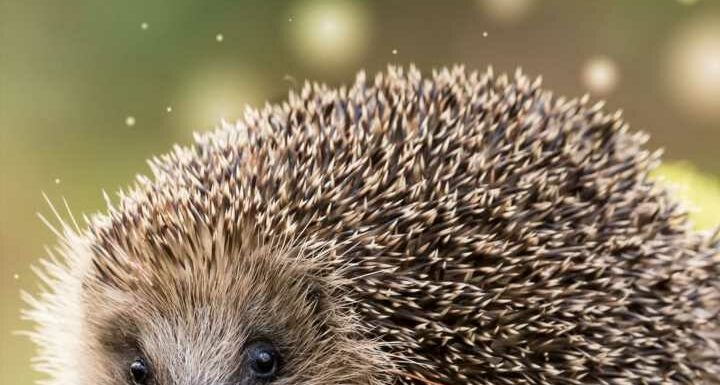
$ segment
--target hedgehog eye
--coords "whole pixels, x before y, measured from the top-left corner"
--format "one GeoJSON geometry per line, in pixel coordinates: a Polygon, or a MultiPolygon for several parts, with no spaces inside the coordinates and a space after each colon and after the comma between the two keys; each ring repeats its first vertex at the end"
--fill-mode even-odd
{"type": "Polygon", "coordinates": [[[138,358],[130,364],[130,372],[133,380],[135,384],[140,385],[145,385],[149,375],[149,369],[145,362],[142,358],[138,358]]]}
{"type": "Polygon", "coordinates": [[[248,346],[247,353],[248,363],[253,374],[257,378],[265,380],[272,379],[275,375],[278,369],[280,356],[274,346],[266,342],[255,342],[248,346]]]}

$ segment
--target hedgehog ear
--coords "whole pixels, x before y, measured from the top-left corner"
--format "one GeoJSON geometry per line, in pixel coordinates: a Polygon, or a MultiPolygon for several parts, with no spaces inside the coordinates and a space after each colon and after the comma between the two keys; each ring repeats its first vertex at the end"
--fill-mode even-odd
{"type": "Polygon", "coordinates": [[[311,283],[307,288],[305,292],[305,300],[309,303],[313,310],[313,313],[317,314],[321,313],[323,309],[324,295],[320,287],[315,283],[311,283]]]}
{"type": "Polygon", "coordinates": [[[322,318],[326,318],[322,315],[327,315],[328,310],[332,308],[334,303],[333,299],[336,295],[334,288],[319,280],[311,280],[305,284],[305,290],[304,294],[305,300],[309,305],[313,314],[322,318]]]}
{"type": "Polygon", "coordinates": [[[321,285],[314,283],[308,286],[305,292],[305,300],[310,305],[311,313],[310,311],[316,331],[320,334],[325,334],[332,323],[333,325],[332,318],[327,310],[330,309],[330,299],[327,292],[323,290],[321,285]]]}

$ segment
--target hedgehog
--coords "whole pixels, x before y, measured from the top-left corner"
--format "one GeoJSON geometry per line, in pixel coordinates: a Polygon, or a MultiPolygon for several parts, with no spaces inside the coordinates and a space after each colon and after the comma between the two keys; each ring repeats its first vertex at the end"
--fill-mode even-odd
{"type": "Polygon", "coordinates": [[[631,131],[619,112],[605,113],[603,102],[557,97],[521,73],[495,75],[491,68],[479,74],[459,66],[437,69],[424,77],[417,68],[392,66],[370,79],[361,71],[350,88],[307,82],[283,102],[251,109],[235,124],[224,123],[213,132],[196,135],[193,143],[149,160],[152,177],[140,176],[100,213],[87,218],[81,229],[71,214],[59,215],[58,242],[37,270],[44,284],[39,295],[24,297],[29,304],[24,316],[35,323],[30,335],[38,347],[36,368],[47,374],[46,385],[295,385],[720,384],[720,240],[716,234],[693,231],[683,207],[649,175],[660,160],[660,152],[645,149],[647,134],[631,131]]]}

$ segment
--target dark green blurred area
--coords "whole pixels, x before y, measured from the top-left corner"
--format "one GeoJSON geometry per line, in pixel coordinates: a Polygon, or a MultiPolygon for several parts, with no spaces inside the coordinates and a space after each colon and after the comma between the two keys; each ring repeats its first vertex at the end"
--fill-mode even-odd
{"type": "Polygon", "coordinates": [[[29,266],[45,255],[43,246],[54,242],[52,234],[37,218],[35,212],[50,213],[40,193],[44,191],[58,204],[65,196],[76,213],[91,213],[103,208],[102,189],[111,193],[131,182],[135,174],[147,172],[145,158],[166,152],[174,142],[189,143],[192,131],[212,129],[223,118],[231,122],[241,118],[246,103],[255,106],[285,98],[289,88],[301,85],[305,78],[335,85],[352,82],[356,71],[364,67],[370,73],[383,69],[388,63],[415,64],[426,73],[439,66],[463,63],[470,69],[485,69],[489,64],[502,73],[520,66],[531,76],[543,75],[545,87],[559,95],[580,96],[589,90],[582,76],[587,60],[600,56],[612,59],[619,75],[613,90],[592,98],[608,100],[608,110],[622,108],[631,127],[651,133],[651,148],[665,147],[665,159],[687,161],[714,186],[720,173],[720,97],[715,85],[719,84],[710,61],[706,85],[683,91],[685,69],[689,80],[697,77],[692,60],[672,57],[686,52],[673,46],[693,45],[692,39],[709,41],[709,60],[720,51],[714,51],[713,29],[704,25],[720,24],[720,1],[624,0],[609,1],[507,0],[508,5],[499,5],[498,0],[456,1],[186,1],[40,1],[0,0],[0,384],[29,384],[41,377],[29,368],[33,347],[25,337],[12,336],[12,332],[30,327],[19,320],[20,290],[38,291],[29,266]],[[125,124],[129,116],[135,124],[125,124]]]}

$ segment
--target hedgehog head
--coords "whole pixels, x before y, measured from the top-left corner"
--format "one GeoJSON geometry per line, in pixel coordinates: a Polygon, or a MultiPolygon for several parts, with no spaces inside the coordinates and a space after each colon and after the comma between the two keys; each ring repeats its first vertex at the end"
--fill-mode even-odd
{"type": "MultiPolygon", "coordinates": [[[[68,235],[66,255],[75,255],[72,261],[79,262],[63,273],[76,278],[62,280],[67,283],[78,283],[76,311],[54,310],[49,312],[62,318],[43,321],[39,336],[66,336],[66,341],[40,344],[58,351],[45,353],[56,367],[52,372],[58,378],[51,384],[168,385],[273,384],[346,384],[369,385],[377,382],[377,370],[384,366],[376,347],[357,338],[359,327],[338,294],[343,279],[324,268],[319,261],[330,249],[321,244],[290,241],[263,243],[252,237],[241,235],[225,225],[209,226],[204,222],[186,223],[178,219],[172,232],[165,227],[162,237],[153,229],[145,229],[142,238],[125,237],[122,245],[119,240],[89,235],[82,236],[68,235]]],[[[58,294],[58,299],[45,303],[66,306],[58,294]]]]}

